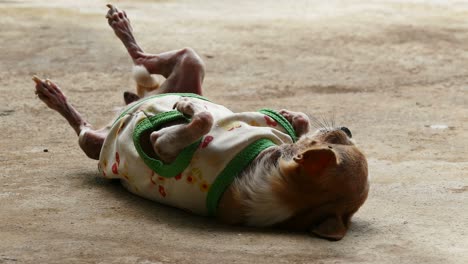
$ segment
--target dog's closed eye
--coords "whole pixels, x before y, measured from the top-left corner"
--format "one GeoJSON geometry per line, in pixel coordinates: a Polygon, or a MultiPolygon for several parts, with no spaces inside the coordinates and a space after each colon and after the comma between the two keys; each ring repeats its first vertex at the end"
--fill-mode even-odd
{"type": "Polygon", "coordinates": [[[342,127],[339,129],[343,131],[344,132],[345,132],[346,135],[350,138],[352,138],[352,134],[350,130],[346,127],[342,127]]]}

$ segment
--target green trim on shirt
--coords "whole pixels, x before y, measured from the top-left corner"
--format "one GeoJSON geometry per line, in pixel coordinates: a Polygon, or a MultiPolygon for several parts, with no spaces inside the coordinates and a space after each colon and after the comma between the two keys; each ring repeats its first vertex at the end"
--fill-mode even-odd
{"type": "MultiPolygon", "coordinates": [[[[183,149],[172,163],[166,164],[158,158],[151,157],[143,151],[141,144],[141,138],[144,133],[150,131],[155,131],[165,123],[177,120],[182,120],[189,123],[191,120],[179,112],[174,110],[172,111],[160,113],[141,120],[135,127],[133,133],[133,142],[138,153],[146,165],[160,176],[167,178],[175,177],[184,171],[189,165],[194,154],[197,150],[203,138],[183,149]]],[[[221,197],[237,176],[264,150],[277,145],[269,139],[259,139],[250,144],[236,155],[213,181],[206,197],[206,206],[209,215],[215,216],[221,197]]],[[[113,126],[124,116],[145,102],[155,98],[171,95],[196,98],[203,100],[210,101],[209,100],[197,94],[183,93],[172,93],[168,94],[160,94],[144,98],[124,110],[115,121],[113,126]]],[[[270,117],[284,128],[293,141],[297,142],[297,136],[291,124],[280,114],[270,109],[261,109],[259,112],[270,117]]]]}
{"type": "Polygon", "coordinates": [[[276,146],[271,140],[267,139],[261,139],[254,142],[245,148],[232,159],[223,170],[216,178],[209,190],[206,201],[206,205],[208,210],[208,215],[215,216],[218,205],[222,195],[232,183],[237,175],[243,170],[264,150],[269,147],[276,146]]]}
{"type": "Polygon", "coordinates": [[[263,109],[259,110],[259,112],[266,115],[270,117],[283,127],[291,138],[292,138],[293,142],[296,142],[298,138],[294,129],[287,119],[277,112],[273,110],[264,108],[266,109],[263,109]]]}
{"type": "Polygon", "coordinates": [[[181,119],[187,122],[191,121],[181,113],[176,110],[172,111],[160,113],[141,120],[136,126],[133,133],[133,142],[138,153],[146,165],[159,175],[166,178],[174,177],[183,172],[190,163],[193,155],[201,142],[201,138],[196,142],[183,149],[173,162],[169,164],[164,164],[161,160],[150,157],[147,153],[143,151],[141,144],[141,137],[143,133],[149,130],[153,131],[165,123],[172,121],[181,119]]]}
{"type": "Polygon", "coordinates": [[[124,116],[129,112],[142,104],[147,101],[155,98],[173,95],[178,96],[195,98],[207,101],[209,101],[208,99],[204,97],[197,94],[187,93],[166,93],[162,94],[159,94],[147,97],[145,97],[141,99],[134,104],[131,105],[122,112],[112,125],[113,126],[124,116]]]}

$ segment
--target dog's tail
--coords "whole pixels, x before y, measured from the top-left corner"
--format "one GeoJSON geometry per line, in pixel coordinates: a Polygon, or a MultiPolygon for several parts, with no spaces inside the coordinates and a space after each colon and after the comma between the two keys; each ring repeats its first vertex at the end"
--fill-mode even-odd
{"type": "Polygon", "coordinates": [[[151,75],[145,67],[140,65],[135,65],[133,68],[132,72],[134,79],[137,84],[137,88],[136,86],[138,96],[141,98],[145,97],[145,95],[159,88],[160,85],[156,77],[151,75]]]}

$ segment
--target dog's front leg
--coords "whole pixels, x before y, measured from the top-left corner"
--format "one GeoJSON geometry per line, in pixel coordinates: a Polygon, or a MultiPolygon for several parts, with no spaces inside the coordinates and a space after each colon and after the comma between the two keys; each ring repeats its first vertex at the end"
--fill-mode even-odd
{"type": "Polygon", "coordinates": [[[194,143],[210,131],[213,124],[213,118],[211,114],[206,111],[204,107],[191,100],[190,98],[183,97],[175,104],[174,108],[185,115],[191,118],[191,121],[187,124],[174,125],[151,133],[150,140],[155,152],[162,161],[169,163],[175,160],[175,159],[184,148],[194,143]]]}

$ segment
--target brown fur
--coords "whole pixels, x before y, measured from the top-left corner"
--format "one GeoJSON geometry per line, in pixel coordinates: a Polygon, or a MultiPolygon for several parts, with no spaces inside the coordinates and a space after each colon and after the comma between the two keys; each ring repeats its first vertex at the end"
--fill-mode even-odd
{"type": "MultiPolygon", "coordinates": [[[[291,148],[291,146],[284,146],[287,150],[279,159],[271,154],[271,159],[277,159],[282,177],[271,182],[272,192],[280,198],[295,214],[288,219],[276,225],[282,228],[297,230],[307,230],[316,235],[331,240],[339,240],[343,238],[350,225],[350,220],[352,216],[366,200],[369,188],[367,180],[368,175],[366,158],[341,130],[327,132],[311,137],[304,137],[291,148]],[[291,159],[291,150],[294,155],[291,159]]],[[[240,196],[228,191],[224,195],[221,201],[219,210],[220,214],[218,218],[229,223],[242,223],[242,201],[238,200],[240,196]]]]}

